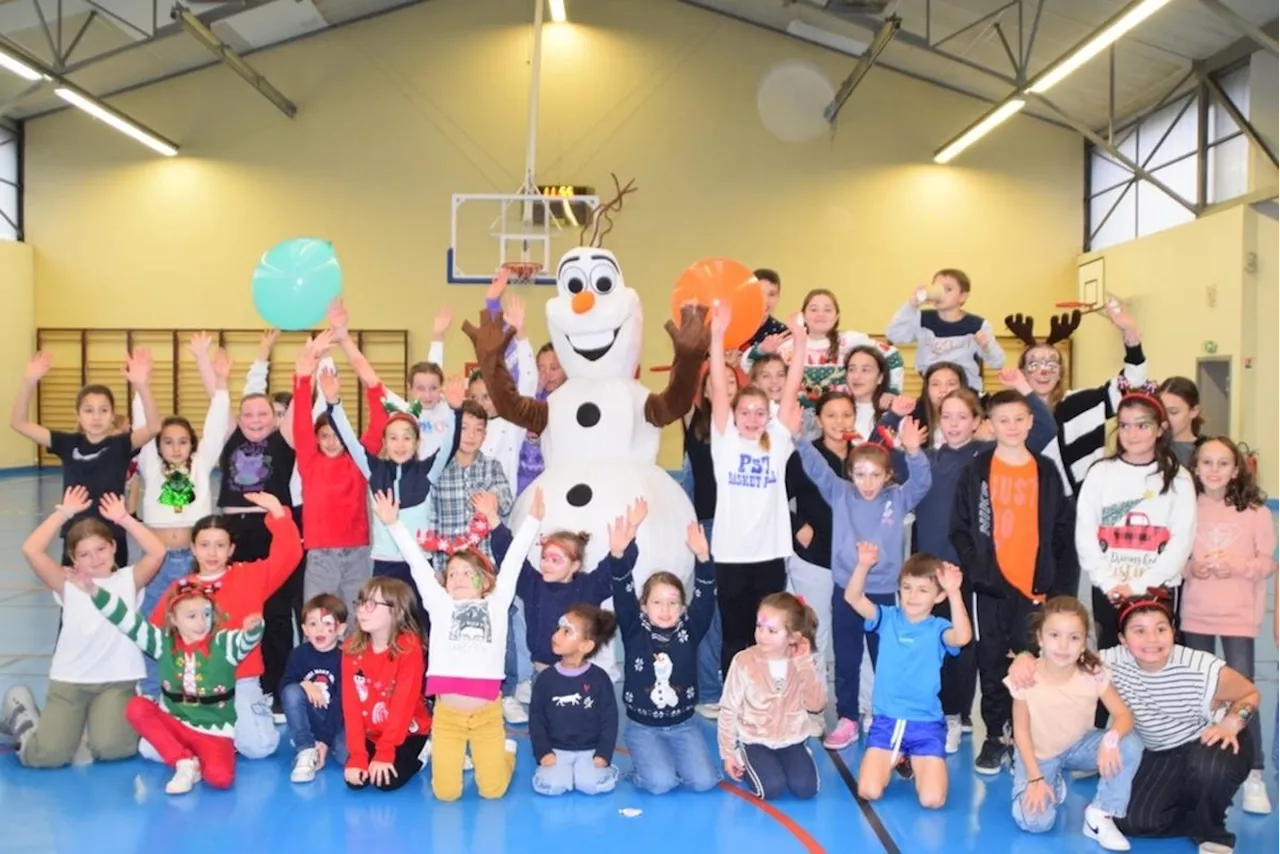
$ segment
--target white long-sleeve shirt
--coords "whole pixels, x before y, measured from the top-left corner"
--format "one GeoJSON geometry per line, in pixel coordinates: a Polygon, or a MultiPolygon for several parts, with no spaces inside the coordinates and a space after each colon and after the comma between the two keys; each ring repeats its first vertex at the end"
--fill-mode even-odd
{"type": "Polygon", "coordinates": [[[1117,458],[1100,461],[1091,468],[1082,485],[1078,499],[1075,538],[1080,568],[1088,573],[1093,585],[1104,592],[1120,585],[1128,585],[1137,595],[1152,587],[1174,587],[1181,584],[1183,569],[1195,543],[1196,497],[1191,475],[1181,466],[1169,490],[1161,495],[1162,479],[1154,463],[1134,465],[1117,458]]]}
{"type": "Polygon", "coordinates": [[[456,601],[439,582],[434,568],[406,527],[398,521],[387,529],[409,565],[412,577],[422,596],[423,604],[430,618],[428,676],[456,677],[473,679],[500,680],[504,678],[507,636],[509,629],[509,612],[523,564],[539,533],[540,521],[529,515],[519,527],[498,571],[496,585],[487,598],[456,601]]]}
{"type": "MultiPolygon", "coordinates": [[[[192,526],[197,520],[214,512],[215,494],[211,486],[211,474],[218,465],[231,420],[231,406],[228,392],[224,389],[216,391],[210,403],[197,446],[190,457],[187,475],[192,485],[192,498],[189,504],[179,506],[161,501],[166,480],[165,467],[157,446],[158,436],[141,447],[137,458],[139,475],[142,480],[142,495],[141,514],[143,523],[152,528],[180,528],[192,526]]],[[[135,395],[131,403],[133,427],[145,426],[145,408],[139,395],[135,395]]]]}

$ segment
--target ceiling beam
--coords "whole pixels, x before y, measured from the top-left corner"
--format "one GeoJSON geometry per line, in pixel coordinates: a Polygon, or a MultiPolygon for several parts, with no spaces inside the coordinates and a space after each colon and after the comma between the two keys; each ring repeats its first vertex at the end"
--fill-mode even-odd
{"type": "Polygon", "coordinates": [[[1269,34],[1227,6],[1219,0],[1200,0],[1200,3],[1243,35],[1250,39],[1273,55],[1278,55],[1278,48],[1277,39],[1274,33],[1269,34]]]}
{"type": "Polygon", "coordinates": [[[205,23],[187,9],[176,4],[172,11],[172,17],[183,29],[220,59],[224,64],[245,80],[289,118],[296,116],[297,106],[286,97],[258,72],[237,52],[220,39],[205,23]]]}
{"type": "Polygon", "coordinates": [[[856,87],[875,64],[878,58],[901,28],[902,20],[897,15],[886,19],[871,44],[859,59],[851,73],[842,83],[834,98],[824,111],[824,117],[828,122],[834,124],[840,111],[856,87]]]}
{"type": "Polygon", "coordinates": [[[1231,119],[1252,145],[1267,158],[1274,168],[1280,166],[1276,153],[1267,143],[1249,119],[1244,116],[1238,107],[1222,87],[1219,81],[1209,74],[1201,74],[1200,79],[1213,99],[1225,110],[1231,119]]]}

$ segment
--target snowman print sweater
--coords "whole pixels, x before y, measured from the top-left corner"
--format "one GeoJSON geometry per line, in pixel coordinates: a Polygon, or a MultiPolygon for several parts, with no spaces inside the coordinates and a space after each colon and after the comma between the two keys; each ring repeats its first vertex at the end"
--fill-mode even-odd
{"type": "Polygon", "coordinates": [[[367,771],[370,761],[370,745],[373,749],[372,760],[390,763],[395,760],[396,751],[409,735],[427,735],[432,724],[423,693],[425,655],[422,641],[415,633],[403,632],[384,650],[377,653],[370,644],[358,653],[346,648],[341,662],[343,723],[349,756],[347,767],[367,771]]]}
{"type": "Polygon", "coordinates": [[[666,629],[653,626],[638,604],[641,586],[636,585],[632,574],[639,554],[633,542],[619,559],[608,553],[594,572],[608,574],[613,583],[615,613],[625,649],[623,663],[624,675],[623,698],[628,718],[639,725],[668,728],[691,718],[697,699],[697,654],[699,643],[710,627],[715,607],[715,569],[712,561],[696,562],[693,594],[686,593],[687,609],[673,627],[666,629]]]}

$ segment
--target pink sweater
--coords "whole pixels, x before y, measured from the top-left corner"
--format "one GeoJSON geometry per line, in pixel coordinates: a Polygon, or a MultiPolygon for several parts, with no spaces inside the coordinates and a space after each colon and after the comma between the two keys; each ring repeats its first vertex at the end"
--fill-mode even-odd
{"type": "Polygon", "coordinates": [[[1196,536],[1193,551],[1184,573],[1185,580],[1181,611],[1181,628],[1187,632],[1218,636],[1255,637],[1265,614],[1266,580],[1277,568],[1275,557],[1276,537],[1271,514],[1267,508],[1259,507],[1241,512],[1221,501],[1200,494],[1197,499],[1196,536]],[[1196,577],[1196,571],[1209,574],[1207,578],[1196,577]]]}
{"type": "Polygon", "coordinates": [[[821,679],[810,655],[789,658],[782,686],[776,686],[770,671],[769,662],[754,645],[735,655],[725,680],[718,718],[717,737],[720,756],[724,759],[734,755],[738,744],[760,744],[770,748],[779,748],[804,742],[809,736],[809,714],[823,711],[827,701],[825,680],[821,679]]]}

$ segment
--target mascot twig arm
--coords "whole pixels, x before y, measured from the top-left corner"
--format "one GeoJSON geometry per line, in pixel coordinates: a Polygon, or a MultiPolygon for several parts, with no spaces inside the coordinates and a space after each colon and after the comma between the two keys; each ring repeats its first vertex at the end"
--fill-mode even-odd
{"type": "Polygon", "coordinates": [[[504,356],[515,333],[515,329],[504,329],[502,318],[482,309],[479,328],[465,321],[461,329],[474,344],[478,364],[498,416],[535,434],[542,434],[548,419],[547,403],[520,395],[515,382],[506,366],[504,356]]]}
{"type": "Polygon", "coordinates": [[[687,305],[682,308],[681,325],[678,329],[670,319],[664,325],[673,342],[674,354],[668,385],[662,393],[651,393],[646,402],[644,411],[647,422],[657,427],[664,427],[682,418],[692,407],[696,394],[702,363],[709,349],[710,333],[706,320],[708,310],[702,306],[687,305]]]}

